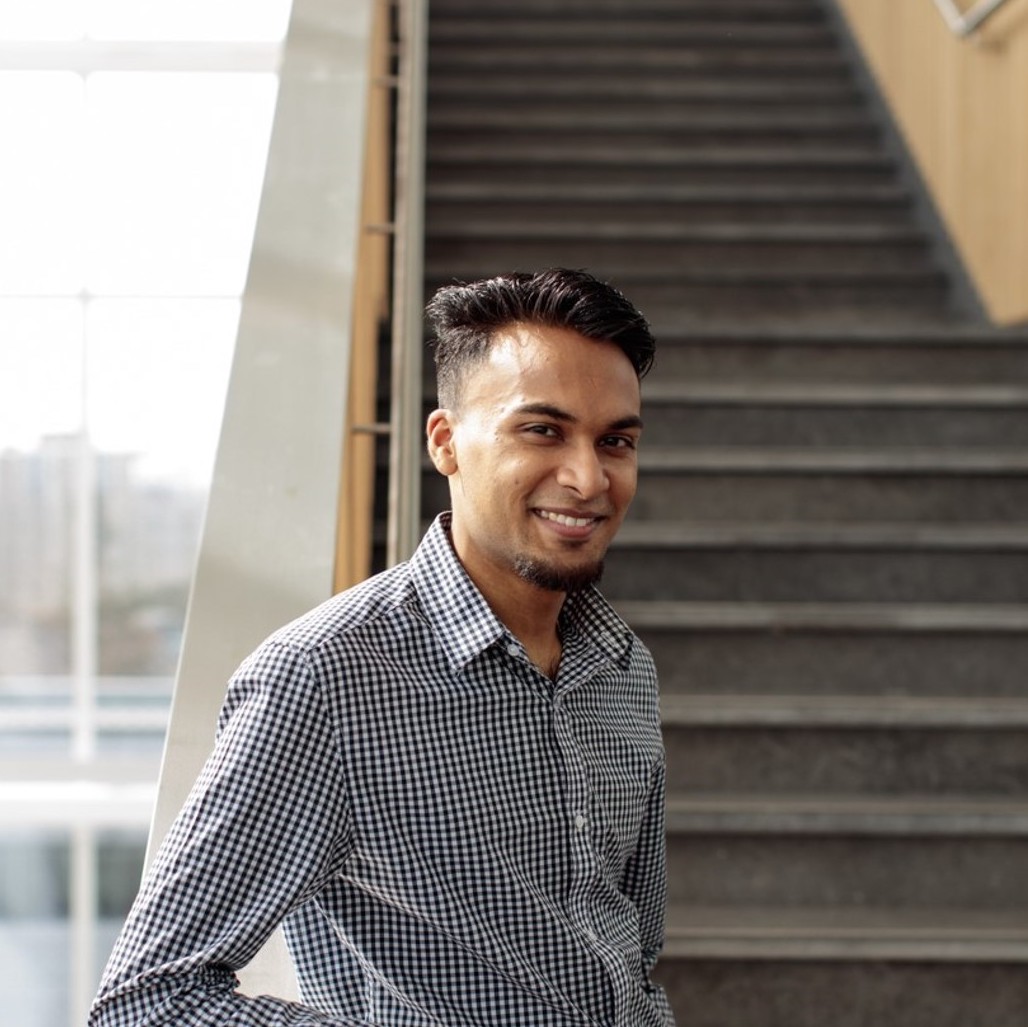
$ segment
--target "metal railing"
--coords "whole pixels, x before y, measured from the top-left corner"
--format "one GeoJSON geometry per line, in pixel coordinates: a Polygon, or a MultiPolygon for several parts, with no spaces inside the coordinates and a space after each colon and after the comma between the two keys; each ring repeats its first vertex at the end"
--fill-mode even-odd
{"type": "Polygon", "coordinates": [[[981,0],[969,9],[965,11],[961,11],[954,0],[934,0],[935,4],[952,32],[960,38],[965,38],[971,35],[1005,4],[1009,0],[981,0]]]}
{"type": "Polygon", "coordinates": [[[423,267],[425,92],[427,57],[427,0],[401,0],[398,10],[400,32],[397,93],[397,127],[394,158],[395,208],[390,439],[390,472],[388,506],[387,564],[392,564],[411,556],[420,538],[420,483],[422,444],[423,267]]]}

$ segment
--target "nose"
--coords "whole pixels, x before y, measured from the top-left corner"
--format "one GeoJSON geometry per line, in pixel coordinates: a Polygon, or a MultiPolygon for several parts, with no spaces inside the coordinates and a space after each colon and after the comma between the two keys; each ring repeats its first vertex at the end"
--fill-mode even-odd
{"type": "Polygon", "coordinates": [[[606,492],[609,487],[609,479],[600,455],[591,443],[565,447],[557,476],[558,483],[562,486],[571,489],[584,499],[589,499],[606,492]]]}

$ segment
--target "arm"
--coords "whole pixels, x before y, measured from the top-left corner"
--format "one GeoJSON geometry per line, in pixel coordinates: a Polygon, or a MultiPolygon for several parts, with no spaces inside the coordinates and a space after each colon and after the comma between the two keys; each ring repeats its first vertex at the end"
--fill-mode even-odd
{"type": "Polygon", "coordinates": [[[667,892],[665,817],[665,792],[666,772],[663,752],[653,772],[645,813],[636,848],[625,869],[622,886],[623,893],[634,902],[639,916],[642,971],[647,989],[663,1012],[668,1025],[674,1025],[674,1018],[668,1002],[661,988],[649,979],[663,946],[667,892]]]}
{"type": "Polygon", "coordinates": [[[351,828],[334,733],[305,655],[273,643],[261,647],[233,676],[219,723],[218,742],[146,878],[106,969],[90,1019],[90,1027],[216,1027],[272,1027],[338,1023],[309,1008],[265,997],[253,999],[235,993],[235,971],[246,965],[288,912],[315,894],[345,861],[351,849],[351,828]]]}

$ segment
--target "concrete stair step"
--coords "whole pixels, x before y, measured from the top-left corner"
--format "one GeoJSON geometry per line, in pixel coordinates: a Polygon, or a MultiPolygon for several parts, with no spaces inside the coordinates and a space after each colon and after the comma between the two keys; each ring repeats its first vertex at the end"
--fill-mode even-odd
{"type": "Polygon", "coordinates": [[[515,70],[537,72],[543,63],[549,70],[587,74],[617,74],[632,77],[648,76],[652,71],[666,72],[688,69],[701,72],[781,74],[791,78],[805,73],[844,72],[848,69],[845,59],[834,47],[824,44],[757,45],[746,48],[734,47],[729,39],[721,45],[697,43],[650,45],[645,48],[645,61],[641,61],[637,47],[598,42],[593,44],[581,43],[573,47],[553,47],[526,46],[522,41],[499,38],[472,46],[434,42],[430,37],[430,70],[438,69],[446,73],[481,71],[509,73],[515,70]]]}
{"type": "Polygon", "coordinates": [[[662,704],[670,790],[684,795],[709,797],[751,793],[768,799],[802,793],[819,797],[863,797],[914,794],[935,798],[963,796],[966,801],[1023,800],[1028,792],[1028,724],[1024,724],[1025,700],[1006,698],[971,702],[924,696],[918,704],[905,697],[818,697],[764,697],[750,702],[749,719],[741,695],[722,705],[717,697],[667,696],[662,704]],[[1005,713],[1014,718],[1007,724],[998,719],[1005,713]],[[931,709],[933,700],[942,710],[931,709]]]}
{"type": "Polygon", "coordinates": [[[759,602],[695,603],[680,601],[618,601],[616,606],[623,617],[637,629],[669,629],[679,633],[720,631],[729,632],[756,631],[877,634],[887,632],[927,634],[936,633],[986,636],[996,634],[1021,634],[1028,630],[1028,605],[980,605],[896,603],[765,603],[759,602]]]}
{"type": "MultiPolygon", "coordinates": [[[[724,145],[698,148],[689,144],[654,146],[629,151],[608,142],[588,145],[561,139],[527,145],[492,144],[463,142],[433,148],[428,154],[429,166],[457,165],[467,170],[466,180],[483,182],[480,170],[496,166],[522,168],[530,166],[565,167],[569,164],[576,168],[597,164],[622,168],[672,167],[678,171],[690,170],[722,171],[743,168],[758,168],[763,173],[800,169],[805,171],[860,170],[887,172],[893,169],[893,161],[876,146],[820,144],[812,147],[724,145]]],[[[515,181],[525,181],[520,175],[513,175],[515,181]]],[[[458,175],[449,181],[462,181],[458,175]]]]}
{"type": "Polygon", "coordinates": [[[918,447],[828,449],[820,450],[809,447],[770,447],[763,449],[740,447],[664,447],[647,448],[640,452],[640,470],[675,470],[716,473],[727,472],[761,474],[773,469],[787,473],[812,473],[859,474],[1020,476],[1028,473],[1028,449],[1017,447],[994,448],[989,450],[918,447]]]}
{"type": "Polygon", "coordinates": [[[749,728],[870,729],[986,729],[1021,730],[1028,727],[1028,697],[961,695],[955,696],[863,695],[768,695],[736,694],[718,695],[670,693],[661,697],[662,722],[668,727],[745,729],[749,728]]]}
{"type": "Polygon", "coordinates": [[[810,0],[695,0],[562,0],[558,5],[551,0],[523,0],[517,5],[491,0],[432,0],[432,17],[443,18],[450,17],[475,18],[488,11],[489,17],[501,21],[529,16],[540,21],[565,18],[572,15],[587,15],[594,18],[665,17],[674,20],[684,17],[703,19],[727,18],[733,21],[744,19],[753,21],[796,20],[819,21],[824,18],[824,10],[810,0]]]}
{"type": "Polygon", "coordinates": [[[664,279],[678,271],[727,272],[733,275],[756,274],[770,268],[779,276],[788,270],[823,275],[832,271],[872,271],[880,275],[893,268],[908,273],[915,268],[932,271],[927,241],[921,233],[908,227],[868,224],[813,225],[685,224],[670,222],[644,224],[606,221],[570,223],[524,222],[517,227],[470,221],[435,227],[426,237],[425,252],[430,266],[475,264],[501,266],[543,266],[556,255],[568,266],[602,266],[616,277],[631,270],[634,277],[652,272],[664,279]]]}
{"type": "Polygon", "coordinates": [[[690,69],[675,69],[665,74],[649,74],[644,78],[583,76],[550,68],[547,75],[527,78],[523,75],[496,73],[474,79],[472,87],[469,75],[434,69],[428,84],[429,116],[440,101],[463,108],[490,106],[497,110],[510,103],[520,107],[529,102],[542,100],[551,104],[588,103],[595,109],[612,102],[630,103],[648,108],[655,104],[732,104],[759,107],[776,104],[814,106],[831,103],[852,105],[860,102],[861,96],[844,68],[834,68],[815,75],[809,69],[791,79],[779,73],[762,77],[755,73],[731,76],[703,76],[690,69]]]}
{"type": "Polygon", "coordinates": [[[955,603],[1014,604],[1028,603],[1028,547],[973,550],[942,545],[900,549],[893,546],[840,549],[831,545],[795,545],[719,548],[670,547],[659,542],[624,540],[608,551],[604,575],[604,593],[618,600],[768,603],[955,603]]]}
{"type": "MultiPolygon", "coordinates": [[[[945,324],[948,318],[948,281],[942,272],[932,268],[900,267],[884,271],[876,269],[783,269],[768,267],[753,270],[705,269],[628,268],[620,252],[615,267],[606,267],[595,259],[584,265],[596,275],[617,280],[645,314],[659,337],[693,328],[700,332],[708,323],[729,316],[751,318],[754,324],[788,319],[795,328],[878,324],[896,329],[905,324],[922,327],[927,323],[945,324]]],[[[492,261],[451,263],[430,260],[427,266],[429,286],[491,274],[497,265],[492,261]]],[[[564,249],[557,244],[538,250],[539,266],[559,265],[567,255],[564,249]]],[[[491,257],[512,268],[520,266],[498,250],[491,257]]]]}
{"type": "Polygon", "coordinates": [[[774,91],[762,95],[741,90],[721,90],[715,83],[706,89],[658,91],[599,89],[579,95],[549,95],[538,90],[520,94],[493,89],[468,96],[466,83],[464,93],[442,93],[431,100],[429,129],[434,140],[447,133],[478,131],[488,132],[501,121],[513,132],[521,132],[535,121],[543,125],[543,136],[562,123],[570,130],[603,130],[606,126],[632,134],[647,126],[649,131],[679,131],[697,140],[702,132],[722,129],[726,134],[764,131],[773,128],[783,134],[795,133],[808,125],[813,133],[830,131],[833,117],[838,119],[840,129],[849,126],[873,136],[880,126],[867,116],[858,97],[826,88],[824,92],[774,91]]]}
{"type": "Polygon", "coordinates": [[[686,797],[671,795],[668,801],[669,894],[671,902],[720,906],[872,907],[919,908],[947,905],[983,910],[1021,909],[1028,921],[1028,880],[1022,871],[1028,851],[1028,803],[1011,800],[958,800],[947,797],[822,796],[686,797]]]}
{"type": "Polygon", "coordinates": [[[1007,522],[968,524],[955,523],[885,522],[835,523],[801,521],[777,523],[737,521],[702,522],[685,519],[638,521],[629,516],[613,545],[630,549],[649,546],[668,549],[680,548],[721,551],[728,549],[819,550],[830,548],[841,551],[888,550],[1010,551],[1015,553],[1023,551],[1028,543],[1028,522],[1007,522]]]}
{"type": "Polygon", "coordinates": [[[791,140],[807,138],[875,139],[879,134],[878,125],[860,109],[804,110],[774,113],[765,110],[691,113],[685,114],[679,106],[660,108],[636,106],[619,110],[606,105],[601,109],[586,111],[569,110],[565,105],[541,109],[533,103],[522,110],[508,108],[496,110],[489,105],[434,108],[428,119],[428,130],[434,141],[444,142],[448,138],[459,140],[461,136],[497,138],[508,142],[518,138],[530,141],[553,134],[565,137],[602,139],[604,135],[617,134],[635,137],[651,134],[659,138],[695,138],[699,136],[787,138],[791,140]]]}
{"type": "Polygon", "coordinates": [[[665,953],[654,974],[666,991],[680,1023],[695,1027],[881,1027],[1023,1027],[1028,998],[1028,976],[1023,965],[1025,946],[1016,913],[1010,926],[1001,918],[983,920],[960,911],[935,910],[900,922],[890,910],[858,918],[828,910],[797,919],[786,910],[764,910],[725,915],[722,911],[676,907],[665,953]]]}
{"type": "Polygon", "coordinates": [[[646,445],[803,446],[943,447],[1028,445],[1028,388],[1017,385],[986,385],[891,383],[797,383],[736,380],[732,382],[675,381],[666,376],[645,382],[646,445]]]}
{"type": "Polygon", "coordinates": [[[837,604],[817,610],[806,605],[758,604],[653,604],[619,601],[615,602],[654,655],[664,696],[695,693],[734,696],[806,695],[811,696],[864,696],[873,701],[897,695],[919,698],[975,696],[1020,699],[1028,697],[1028,609],[940,609],[914,604],[914,608],[837,604]]]}
{"type": "MultiPolygon", "coordinates": [[[[1014,964],[1028,963],[1028,920],[1021,910],[980,911],[941,907],[922,909],[866,908],[853,909],[772,907],[738,908],[673,904],[669,910],[665,959],[699,960],[818,961],[863,961],[935,963],[977,963],[997,961],[1014,964]]],[[[1028,998],[1028,977],[1023,977],[1024,993],[1028,998]]]]}
{"type": "Polygon", "coordinates": [[[429,237],[455,223],[486,222],[506,228],[524,222],[548,221],[552,225],[614,220],[644,227],[650,223],[676,223],[686,226],[740,223],[757,226],[769,225],[878,224],[884,227],[909,226],[910,198],[899,186],[785,187],[760,187],[687,186],[673,183],[643,187],[621,183],[581,184],[528,182],[500,184],[466,181],[450,183],[436,182],[429,188],[427,202],[432,217],[425,229],[429,237]]]}
{"type": "Polygon", "coordinates": [[[1022,796],[1014,798],[955,797],[950,796],[834,795],[687,795],[671,793],[667,801],[668,831],[674,835],[683,834],[757,836],[841,836],[848,839],[893,837],[1002,838],[1028,839],[1028,801],[1022,796]]]}
{"type": "Polygon", "coordinates": [[[755,225],[744,223],[722,223],[698,226],[679,222],[652,224],[605,220],[598,222],[569,222],[557,225],[545,220],[506,224],[483,220],[470,220],[462,225],[436,225],[431,242],[488,241],[535,240],[568,242],[575,239],[592,242],[615,241],[630,245],[665,243],[712,245],[807,244],[827,249],[885,244],[903,245],[924,243],[924,233],[911,227],[870,224],[850,225],[755,225]]]}
{"type": "Polygon", "coordinates": [[[660,380],[683,380],[711,386],[720,383],[734,387],[736,382],[758,380],[768,386],[832,388],[858,384],[884,390],[891,384],[931,388],[940,384],[999,385],[1028,381],[1028,335],[1021,332],[1002,332],[973,327],[911,325],[902,330],[894,324],[870,331],[866,325],[834,326],[819,331],[771,323],[756,331],[746,325],[697,325],[690,335],[673,330],[660,337],[654,385],[660,380]]]}
{"type": "Polygon", "coordinates": [[[990,522],[1020,519],[1028,505],[1028,449],[945,449],[894,447],[835,449],[812,447],[698,447],[650,446],[639,451],[640,485],[633,507],[633,517],[640,520],[666,519],[669,510],[682,509],[694,520],[842,521],[887,521],[990,522]]]}
{"type": "Polygon", "coordinates": [[[551,183],[559,186],[620,184],[629,177],[641,187],[684,186],[785,186],[822,188],[884,185],[893,180],[894,170],[888,159],[875,151],[859,155],[858,160],[805,147],[786,156],[777,148],[702,147],[640,148],[635,166],[622,147],[591,147],[581,153],[571,146],[552,158],[545,151],[524,147],[525,161],[512,152],[507,160],[497,157],[490,148],[449,145],[443,150],[430,150],[427,156],[427,182],[429,189],[439,184],[460,186],[471,183],[486,183],[500,190],[516,183],[551,183]]]}
{"type": "Polygon", "coordinates": [[[705,10],[693,11],[683,8],[677,18],[637,16],[604,18],[596,11],[588,21],[563,10],[543,19],[514,10],[500,20],[491,15],[482,17],[436,18],[431,21],[431,37],[433,48],[455,45],[474,47],[494,47],[500,44],[538,47],[544,53],[553,48],[575,51],[596,46],[665,48],[672,44],[683,45],[691,51],[700,46],[723,48],[728,34],[733,47],[829,46],[834,43],[834,33],[827,23],[807,17],[759,21],[752,20],[752,11],[723,12],[720,18],[710,18],[705,10]]]}

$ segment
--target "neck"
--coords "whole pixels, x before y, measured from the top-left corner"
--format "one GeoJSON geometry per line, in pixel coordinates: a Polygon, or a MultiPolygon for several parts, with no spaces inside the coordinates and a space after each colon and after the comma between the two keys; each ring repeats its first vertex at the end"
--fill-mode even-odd
{"type": "Polygon", "coordinates": [[[500,590],[484,586],[471,576],[492,610],[512,634],[521,642],[533,663],[548,677],[555,678],[561,655],[561,644],[558,631],[558,620],[566,596],[564,592],[542,589],[527,582],[519,582],[500,590]]]}

